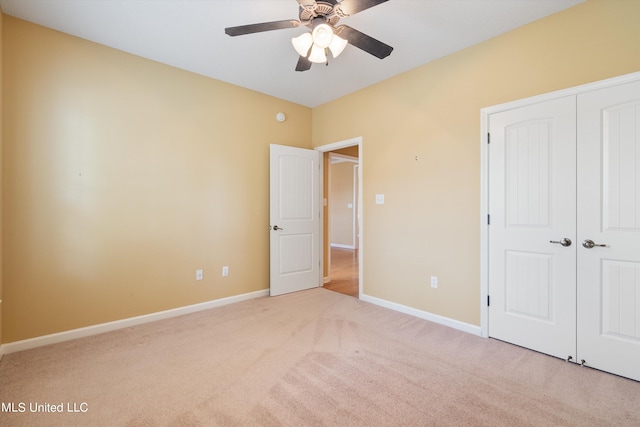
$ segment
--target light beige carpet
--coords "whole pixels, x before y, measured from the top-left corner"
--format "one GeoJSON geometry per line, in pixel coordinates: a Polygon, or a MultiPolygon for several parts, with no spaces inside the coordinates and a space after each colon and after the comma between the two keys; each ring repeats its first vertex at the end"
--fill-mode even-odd
{"type": "Polygon", "coordinates": [[[0,403],[26,406],[23,413],[0,412],[0,426],[100,425],[105,426],[209,425],[234,426],[268,425],[315,426],[442,426],[484,425],[489,426],[640,426],[640,383],[569,363],[491,339],[484,339],[379,307],[322,288],[283,296],[252,300],[207,311],[5,356],[0,362],[0,403]],[[46,403],[84,412],[31,412],[29,405],[46,403]]]}

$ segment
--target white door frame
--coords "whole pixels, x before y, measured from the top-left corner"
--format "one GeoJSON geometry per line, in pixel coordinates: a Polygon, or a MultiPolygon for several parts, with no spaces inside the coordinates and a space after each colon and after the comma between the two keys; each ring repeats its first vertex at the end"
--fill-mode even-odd
{"type": "Polygon", "coordinates": [[[353,188],[354,193],[353,198],[354,202],[353,221],[353,242],[356,250],[358,250],[360,246],[359,243],[359,228],[360,224],[359,220],[360,204],[359,188],[360,176],[360,161],[358,156],[358,162],[354,165],[353,170],[353,176],[354,184],[353,188]]]}
{"type": "Polygon", "coordinates": [[[480,274],[481,306],[480,317],[481,336],[489,337],[489,312],[487,303],[489,284],[489,260],[488,256],[489,232],[488,218],[489,196],[489,184],[488,180],[489,172],[488,140],[489,118],[492,114],[561,97],[574,95],[615,85],[622,84],[640,79],[640,71],[630,74],[599,81],[510,102],[481,109],[481,136],[480,140],[481,146],[481,174],[480,178],[481,194],[480,227],[481,232],[480,237],[480,274]]]}
{"type": "MultiPolygon", "coordinates": [[[[358,156],[359,160],[358,177],[358,199],[357,204],[359,208],[358,228],[359,232],[358,243],[358,252],[359,260],[358,264],[359,272],[359,299],[363,294],[363,244],[362,246],[364,232],[363,231],[362,220],[364,213],[362,202],[363,193],[362,189],[363,151],[363,141],[361,136],[316,147],[315,150],[323,153],[353,146],[358,146],[358,156]]],[[[321,230],[320,247],[321,253],[324,254],[324,209],[321,209],[321,213],[320,226],[321,230]]],[[[320,274],[323,275],[324,267],[324,256],[321,256],[320,274]]],[[[323,176],[326,172],[322,167],[320,182],[324,182],[323,176]]],[[[323,191],[320,191],[321,205],[322,206],[323,191]]]]}

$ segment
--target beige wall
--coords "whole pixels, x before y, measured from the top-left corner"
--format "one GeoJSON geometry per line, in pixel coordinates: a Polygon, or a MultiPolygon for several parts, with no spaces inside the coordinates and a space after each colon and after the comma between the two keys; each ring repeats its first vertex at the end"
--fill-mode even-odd
{"type": "Polygon", "coordinates": [[[340,154],[349,156],[354,157],[359,157],[358,149],[358,145],[352,145],[354,146],[347,147],[345,148],[332,151],[332,153],[340,154]]]}
{"type": "Polygon", "coordinates": [[[4,114],[3,145],[4,280],[3,343],[264,289],[268,289],[268,159],[270,142],[310,148],[311,109],[144,59],[18,20],[4,15],[4,114]],[[286,112],[288,120],[281,124],[274,119],[277,111],[286,112]],[[204,269],[204,281],[195,281],[195,269],[204,269]],[[229,265],[230,276],[222,279],[221,266],[229,265]]]}
{"type": "Polygon", "coordinates": [[[330,180],[330,243],[333,245],[352,246],[354,229],[353,218],[355,206],[354,195],[354,169],[355,163],[350,162],[331,163],[330,180]],[[352,208],[348,208],[349,204],[351,204],[352,208]]]}
{"type": "Polygon", "coordinates": [[[480,108],[640,70],[640,1],[590,1],[582,4],[314,109],[313,114],[313,145],[318,146],[359,136],[363,137],[362,163],[363,171],[363,281],[366,294],[476,325],[480,322],[480,108]],[[385,205],[374,205],[375,193],[385,193],[385,205]],[[429,285],[430,275],[439,276],[439,287],[433,290],[429,285]]]}

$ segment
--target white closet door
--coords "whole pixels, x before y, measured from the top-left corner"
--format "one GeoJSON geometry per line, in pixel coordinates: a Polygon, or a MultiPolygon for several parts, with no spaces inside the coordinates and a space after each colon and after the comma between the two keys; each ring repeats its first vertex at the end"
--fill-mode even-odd
{"type": "Polygon", "coordinates": [[[575,96],[570,96],[490,115],[489,176],[489,210],[491,222],[489,228],[489,336],[562,358],[576,357],[576,270],[576,119],[575,96]],[[571,245],[564,246],[560,244],[563,239],[571,240],[571,245]]]}
{"type": "Polygon", "coordinates": [[[584,93],[578,96],[578,264],[577,269],[578,291],[578,357],[585,360],[586,365],[624,376],[640,380],[640,81],[584,93]],[[587,240],[601,246],[586,248],[582,242],[587,240]]]}

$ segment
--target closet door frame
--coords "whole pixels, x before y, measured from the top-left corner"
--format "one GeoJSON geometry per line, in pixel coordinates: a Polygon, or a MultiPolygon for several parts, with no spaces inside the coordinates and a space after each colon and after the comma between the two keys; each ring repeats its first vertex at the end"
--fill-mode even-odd
{"type": "Polygon", "coordinates": [[[640,80],[640,72],[629,74],[540,95],[483,108],[480,110],[481,118],[481,133],[480,137],[481,151],[481,174],[480,178],[481,194],[480,225],[481,234],[480,239],[481,246],[480,251],[481,260],[480,271],[480,311],[481,317],[480,322],[481,336],[489,337],[489,311],[488,307],[489,285],[489,214],[489,156],[488,149],[489,139],[488,135],[490,115],[496,113],[562,97],[576,95],[593,90],[605,88],[611,86],[640,80]]]}

